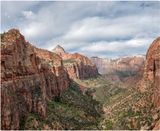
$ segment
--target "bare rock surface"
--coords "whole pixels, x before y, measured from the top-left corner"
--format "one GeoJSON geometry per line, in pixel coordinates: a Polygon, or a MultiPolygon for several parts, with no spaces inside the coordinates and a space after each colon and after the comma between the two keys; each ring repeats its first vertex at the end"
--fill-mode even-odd
{"type": "Polygon", "coordinates": [[[79,79],[83,79],[92,77],[96,77],[98,75],[98,71],[96,66],[93,64],[89,58],[78,53],[70,54],[72,53],[66,53],[64,49],[60,46],[59,45],[55,47],[52,51],[57,54],[61,56],[63,60],[63,64],[65,68],[68,73],[70,78],[73,79],[77,78],[79,79]]]}
{"type": "Polygon", "coordinates": [[[7,33],[1,34],[1,95],[2,93],[1,99],[2,129],[19,129],[20,119],[24,117],[29,112],[33,112],[38,113],[41,117],[45,117],[47,108],[46,104],[52,97],[60,95],[64,91],[68,88],[69,82],[69,77],[62,64],[62,59],[57,54],[45,50],[39,49],[33,46],[29,43],[25,41],[25,38],[21,35],[19,31],[15,29],[10,29],[7,33]]]}

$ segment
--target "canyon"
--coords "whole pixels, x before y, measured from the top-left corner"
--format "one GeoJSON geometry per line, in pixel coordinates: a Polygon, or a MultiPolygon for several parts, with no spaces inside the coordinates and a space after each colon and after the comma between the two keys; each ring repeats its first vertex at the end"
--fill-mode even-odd
{"type": "MultiPolygon", "coordinates": [[[[51,100],[53,97],[60,96],[62,92],[66,91],[69,87],[70,81],[69,77],[71,73],[67,71],[71,71],[70,70],[66,70],[63,65],[62,58],[58,55],[52,52],[46,51],[48,50],[39,49],[33,46],[29,43],[25,41],[24,37],[21,35],[19,31],[15,29],[12,29],[7,32],[1,35],[1,88],[2,96],[1,94],[2,118],[2,129],[19,129],[20,122],[21,118],[23,118],[30,112],[34,113],[38,113],[42,118],[46,117],[47,107],[47,101],[51,100]]],[[[82,63],[87,61],[90,62],[85,56],[84,61],[80,61],[83,59],[83,56],[79,55],[78,56],[80,64],[77,65],[81,72],[80,76],[81,78],[86,77],[85,71],[89,68],[88,63],[82,63]],[[81,65],[85,65],[82,68],[81,65]],[[84,67],[87,66],[87,69],[84,67]]],[[[97,67],[94,67],[95,72],[97,67]]],[[[92,69],[90,69],[90,70],[92,74],[92,69]]],[[[78,74],[74,74],[78,76],[79,78],[78,74]]],[[[75,60],[78,57],[76,56],[75,60]]],[[[91,74],[87,75],[90,76],[91,74]]],[[[74,71],[74,65],[73,68],[74,71]]],[[[75,73],[77,72],[72,72],[75,73]]]]}
{"type": "Polygon", "coordinates": [[[61,61],[61,58],[57,55],[48,51],[36,48],[27,42],[25,40],[18,30],[11,29],[1,37],[1,77],[1,88],[2,94],[1,98],[2,104],[1,102],[2,110],[2,129],[19,129],[20,118],[24,117],[28,112],[37,112],[41,117],[45,117],[47,108],[46,103],[47,100],[54,96],[56,96],[67,89],[69,84],[69,79],[67,74],[63,68],[61,61]]]}
{"type": "Polygon", "coordinates": [[[59,44],[51,51],[37,48],[25,40],[24,36],[16,29],[12,29],[7,32],[1,34],[1,129],[9,130],[12,129],[36,129],[40,130],[49,129],[128,129],[160,129],[160,58],[160,37],[153,41],[147,52],[146,56],[133,56],[114,59],[94,57],[89,58],[81,54],[77,53],[72,54],[67,52],[59,44]]]}

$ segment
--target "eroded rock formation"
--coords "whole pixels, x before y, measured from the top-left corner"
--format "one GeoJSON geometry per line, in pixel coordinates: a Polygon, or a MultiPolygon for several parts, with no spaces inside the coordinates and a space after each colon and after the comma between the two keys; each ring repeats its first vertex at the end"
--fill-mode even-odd
{"type": "Polygon", "coordinates": [[[97,66],[99,73],[103,75],[108,80],[113,82],[114,83],[120,83],[124,85],[126,87],[135,87],[136,83],[142,78],[143,74],[144,65],[145,57],[140,55],[137,56],[125,57],[114,59],[104,58],[92,57],[90,58],[93,63],[97,66]]]}
{"type": "Polygon", "coordinates": [[[2,117],[1,115],[2,120],[1,125],[2,129],[20,129],[20,120],[29,112],[38,113],[41,117],[45,117],[47,108],[46,104],[52,97],[60,95],[64,91],[68,88],[69,83],[69,79],[68,75],[64,69],[61,57],[54,53],[44,50],[33,47],[30,43],[26,42],[24,38],[17,29],[12,29],[7,32],[1,35],[1,95],[1,111],[2,117]]]}
{"type": "Polygon", "coordinates": [[[54,50],[53,48],[53,52],[54,52],[61,56],[63,60],[63,64],[65,68],[68,73],[70,78],[73,79],[77,78],[79,79],[83,79],[91,77],[94,77],[98,75],[98,71],[96,66],[90,61],[90,59],[85,56],[82,55],[77,53],[72,54],[68,53],[66,53],[62,47],[58,45],[54,50]]]}
{"type": "MultiPolygon", "coordinates": [[[[140,82],[138,86],[141,92],[145,92],[150,99],[150,101],[147,101],[148,103],[153,104],[152,109],[152,117],[157,116],[152,123],[152,126],[149,128],[152,129],[156,130],[160,129],[160,95],[160,37],[159,37],[153,41],[147,52],[146,57],[144,73],[143,78],[140,82]]],[[[146,101],[145,99],[144,101],[146,101]]]]}
{"type": "Polygon", "coordinates": [[[144,56],[134,56],[132,57],[125,57],[114,59],[104,58],[92,57],[90,58],[93,63],[96,64],[96,65],[98,69],[101,74],[109,74],[113,73],[117,71],[129,71],[135,73],[133,72],[138,72],[143,67],[145,58],[144,56]]]}
{"type": "Polygon", "coordinates": [[[153,89],[154,94],[153,95],[153,99],[154,105],[160,109],[160,37],[157,38],[157,39],[153,41],[153,42],[148,50],[146,57],[146,61],[145,68],[144,77],[145,81],[151,85],[153,89]]]}
{"type": "Polygon", "coordinates": [[[64,49],[59,45],[57,45],[52,51],[57,54],[61,56],[62,56],[66,53],[64,49]]]}

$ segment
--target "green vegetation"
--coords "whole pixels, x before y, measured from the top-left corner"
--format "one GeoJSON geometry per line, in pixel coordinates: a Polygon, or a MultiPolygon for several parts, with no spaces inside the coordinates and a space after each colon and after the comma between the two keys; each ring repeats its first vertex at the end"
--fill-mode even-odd
{"type": "Polygon", "coordinates": [[[152,91],[148,91],[143,93],[138,92],[135,88],[125,88],[120,85],[113,84],[109,82],[103,77],[100,76],[96,78],[92,78],[84,80],[80,80],[78,79],[70,85],[70,88],[58,97],[54,97],[53,100],[49,101],[47,107],[47,116],[42,119],[36,114],[32,113],[28,114],[26,118],[23,117],[20,124],[22,129],[45,129],[47,126],[47,129],[93,129],[99,129],[112,130],[110,129],[118,130],[123,129],[127,130],[132,129],[140,129],[147,128],[151,126],[153,120],[152,115],[153,104],[149,102],[150,98],[152,94],[152,91]],[[83,91],[79,87],[79,85],[83,86],[83,91]],[[147,102],[143,105],[142,103],[147,102]],[[103,109],[102,107],[103,104],[103,109]]]}
{"type": "Polygon", "coordinates": [[[3,39],[6,33],[5,32],[0,34],[1,36],[1,41],[3,39]]]}
{"type": "Polygon", "coordinates": [[[25,123],[26,121],[24,116],[23,115],[20,119],[20,124],[19,122],[20,127],[20,131],[21,130],[25,128],[25,123]]]}
{"type": "Polygon", "coordinates": [[[107,130],[111,130],[114,129],[113,126],[113,122],[110,120],[105,119],[103,124],[103,126],[104,124],[103,129],[107,130]]]}
{"type": "Polygon", "coordinates": [[[88,88],[91,88],[96,90],[95,93],[94,98],[98,101],[99,101],[103,104],[107,105],[117,99],[118,99],[119,101],[120,97],[124,96],[124,94],[128,92],[128,90],[119,86],[120,85],[114,85],[109,82],[104,79],[106,78],[98,77],[97,78],[84,80],[76,80],[77,83],[84,86],[88,88]]]}
{"type": "Polygon", "coordinates": [[[72,83],[70,86],[70,88],[59,97],[57,101],[54,97],[53,100],[49,101],[47,107],[47,114],[46,118],[43,118],[43,119],[37,116],[36,114],[32,113],[28,114],[25,121],[25,128],[23,129],[43,129],[47,126],[50,129],[98,129],[98,125],[101,119],[101,112],[102,114],[101,106],[98,101],[91,99],[93,98],[86,95],[81,91],[76,83],[72,83]]]}
{"type": "Polygon", "coordinates": [[[38,97],[39,96],[41,92],[39,91],[41,91],[39,85],[38,85],[34,87],[33,87],[31,91],[32,93],[33,95],[34,93],[34,97],[38,97]]]}
{"type": "Polygon", "coordinates": [[[151,124],[153,120],[152,117],[151,113],[148,107],[144,107],[139,110],[135,110],[131,107],[128,107],[130,108],[125,111],[123,111],[117,116],[118,118],[117,125],[119,125],[119,129],[135,129],[133,130],[138,129],[136,130],[143,128],[141,127],[148,126],[148,128],[151,124]],[[145,111],[147,110],[148,112],[145,111]]]}
{"type": "Polygon", "coordinates": [[[67,59],[62,61],[64,65],[69,65],[75,63],[77,61],[74,59],[67,59]]]}
{"type": "Polygon", "coordinates": [[[42,124],[41,124],[36,121],[41,120],[42,120],[39,116],[38,114],[34,113],[31,113],[27,114],[27,116],[25,120],[25,124],[24,129],[38,129],[36,128],[41,129],[42,128],[42,124]]]}
{"type": "MultiPolygon", "coordinates": [[[[121,85],[112,84],[102,77],[99,77],[95,79],[79,80],[76,82],[88,88],[93,88],[96,90],[94,96],[95,99],[103,104],[105,113],[103,116],[104,118],[99,125],[100,130],[101,129],[129,129],[140,129],[144,127],[149,127],[151,124],[153,120],[152,119],[151,110],[154,106],[149,102],[150,100],[151,92],[153,91],[148,91],[144,93],[140,93],[140,92],[133,88],[125,88],[121,85]],[[146,102],[145,106],[138,106],[147,101],[148,101],[148,105],[146,102]]],[[[126,72],[126,74],[123,74],[124,77],[128,75],[135,75],[126,72]]]]}
{"type": "Polygon", "coordinates": [[[135,76],[137,74],[135,72],[129,71],[116,71],[116,75],[117,75],[121,78],[122,76],[122,78],[131,76],[135,76]]]}

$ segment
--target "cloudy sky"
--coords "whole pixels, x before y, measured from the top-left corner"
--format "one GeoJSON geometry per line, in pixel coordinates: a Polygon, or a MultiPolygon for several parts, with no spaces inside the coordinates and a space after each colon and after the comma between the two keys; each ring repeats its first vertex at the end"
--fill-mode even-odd
{"type": "Polygon", "coordinates": [[[40,48],[51,50],[58,44],[64,47],[66,51],[71,52],[78,52],[88,56],[111,57],[113,58],[123,56],[129,55],[144,54],[152,41],[157,37],[160,36],[160,2],[116,2],[118,1],[111,2],[107,1],[103,2],[52,2],[54,1],[46,2],[30,2],[32,1],[24,2],[20,2],[2,2],[1,13],[1,32],[6,31],[11,28],[18,28],[25,37],[27,41],[40,48]]]}

